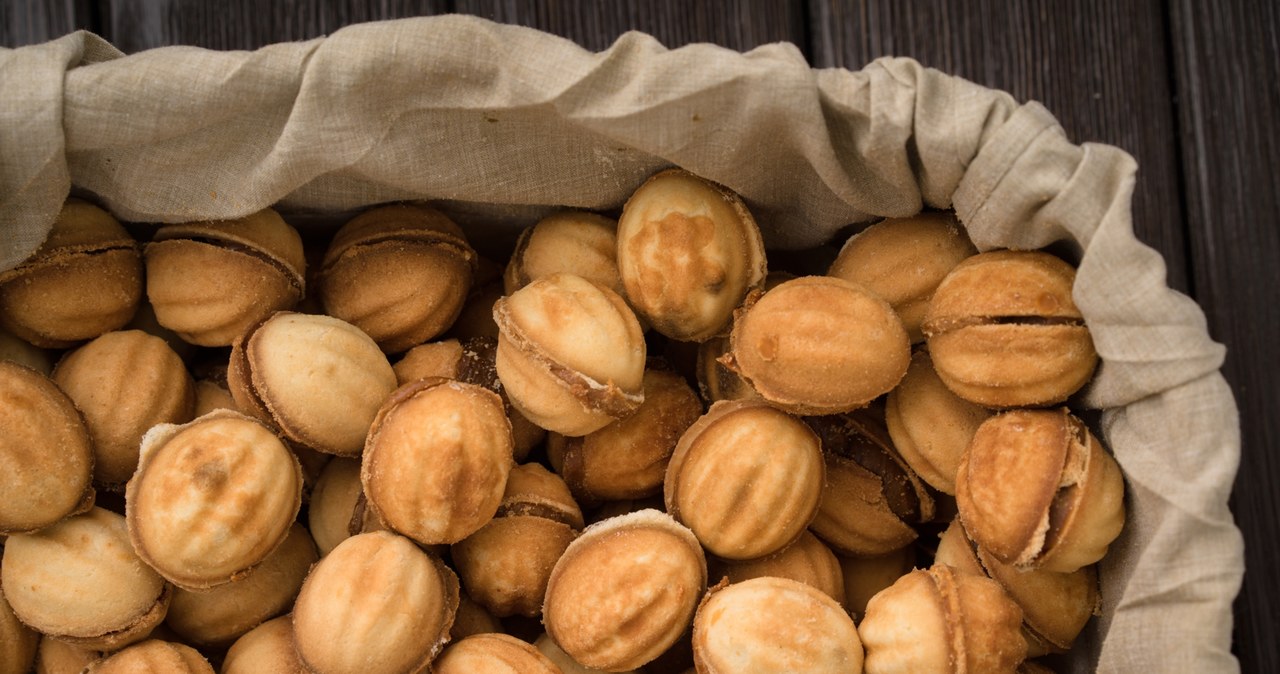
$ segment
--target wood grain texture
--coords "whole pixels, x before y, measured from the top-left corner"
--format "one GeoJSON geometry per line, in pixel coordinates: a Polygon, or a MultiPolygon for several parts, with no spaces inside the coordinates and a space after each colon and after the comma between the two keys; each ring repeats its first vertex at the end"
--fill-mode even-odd
{"type": "Polygon", "coordinates": [[[1035,0],[1011,3],[989,0],[902,2],[895,0],[809,0],[813,65],[858,68],[881,55],[909,56],[927,65],[1012,94],[1019,100],[1038,100],[1057,116],[1073,143],[1102,142],[1120,146],[1138,159],[1140,170],[1134,201],[1135,230],[1141,239],[1164,254],[1170,287],[1188,290],[1185,232],[1178,184],[1175,116],[1170,87],[1165,21],[1159,0],[1138,0],[1117,3],[1106,0],[1035,0]]]}
{"type": "Polygon", "coordinates": [[[1273,572],[1280,563],[1280,538],[1276,537],[1280,514],[1280,494],[1275,483],[1280,474],[1280,420],[1276,401],[1280,399],[1280,370],[1274,353],[1280,338],[1280,266],[1280,137],[1280,6],[1273,2],[1176,0],[1171,9],[1183,166],[1195,287],[1213,335],[1229,347],[1224,373],[1234,388],[1243,423],[1243,455],[1232,504],[1246,541],[1246,574],[1236,613],[1235,644],[1244,672],[1280,672],[1280,578],[1273,572]]]}
{"type": "Polygon", "coordinates": [[[127,53],[170,44],[190,45],[222,50],[254,49],[270,43],[311,39],[328,34],[346,25],[368,21],[439,14],[449,11],[448,0],[282,0],[265,3],[258,0],[227,0],[223,2],[208,2],[201,0],[102,0],[105,6],[103,13],[103,36],[127,53]]]}
{"type": "Polygon", "coordinates": [[[591,50],[603,50],[627,29],[650,33],[666,46],[672,48],[695,42],[709,42],[739,50],[747,50],[766,43],[786,41],[802,46],[806,44],[804,7],[802,3],[776,0],[729,0],[722,2],[711,0],[620,0],[616,2],[541,0],[455,0],[455,11],[491,19],[499,22],[529,26],[568,38],[591,50]]]}
{"type": "Polygon", "coordinates": [[[47,41],[80,29],[92,30],[96,28],[95,4],[90,0],[0,0],[0,46],[12,48],[47,41]]]}

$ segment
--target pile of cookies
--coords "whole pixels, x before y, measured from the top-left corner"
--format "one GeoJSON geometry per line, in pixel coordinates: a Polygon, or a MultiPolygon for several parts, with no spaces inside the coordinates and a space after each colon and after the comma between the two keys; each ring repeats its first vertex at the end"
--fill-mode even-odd
{"type": "Polygon", "coordinates": [[[671,168],[640,184],[617,218],[565,210],[523,231],[505,265],[478,255],[463,229],[428,204],[371,207],[323,241],[306,240],[272,209],[235,221],[160,225],[138,241],[107,212],[85,201],[68,200],[44,246],[21,267],[0,273],[0,526],[0,672],[292,672],[370,674],[414,672],[1049,672],[1035,657],[1067,651],[1101,604],[1095,566],[1124,525],[1124,483],[1116,462],[1066,402],[1091,378],[1098,361],[1087,325],[1072,300],[1073,267],[1046,251],[977,251],[951,213],[929,212],[866,226],[838,248],[787,271],[768,268],[760,229],[736,193],[685,171],[671,168]]]}

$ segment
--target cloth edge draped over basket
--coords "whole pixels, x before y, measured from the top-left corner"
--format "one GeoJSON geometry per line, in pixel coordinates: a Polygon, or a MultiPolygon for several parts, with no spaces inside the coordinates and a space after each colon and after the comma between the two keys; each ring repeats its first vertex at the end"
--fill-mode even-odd
{"type": "Polygon", "coordinates": [[[1133,236],[1130,203],[1137,169],[1134,159],[1116,148],[1095,144],[1073,145],[1046,109],[899,58],[880,59],[860,71],[811,69],[791,44],[768,45],[743,54],[705,44],[667,50],[649,36],[629,32],[603,53],[593,53],[547,34],[470,17],[443,16],[350,26],[326,38],[235,53],[174,46],[126,56],[84,31],[39,45],[0,52],[0,270],[15,267],[41,243],[71,185],[87,190],[124,221],[167,222],[238,217],[272,204],[302,211],[344,211],[391,200],[430,199],[496,227],[518,227],[552,206],[616,209],[646,176],[673,163],[726,185],[745,196],[771,247],[796,248],[820,244],[848,223],[953,206],[979,248],[1036,248],[1063,241],[1080,257],[1076,296],[1104,362],[1081,402],[1103,410],[1102,429],[1127,478],[1129,523],[1102,567],[1104,614],[1076,671],[1234,671],[1231,604],[1243,576],[1242,540],[1226,504],[1240,458],[1239,424],[1232,395],[1219,373],[1225,350],[1209,338],[1203,313],[1192,300],[1166,287],[1163,260],[1133,236]]]}

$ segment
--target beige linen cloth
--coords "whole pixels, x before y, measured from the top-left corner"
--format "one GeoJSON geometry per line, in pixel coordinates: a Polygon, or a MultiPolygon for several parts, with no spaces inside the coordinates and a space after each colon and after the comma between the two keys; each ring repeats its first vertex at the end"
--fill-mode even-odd
{"type": "Polygon", "coordinates": [[[811,69],[793,45],[770,45],[742,54],[703,44],[668,51],[645,34],[625,34],[607,51],[593,54],[554,36],[468,17],[447,16],[351,26],[325,38],[236,53],[171,46],[126,57],[95,36],[81,32],[43,45],[0,51],[0,270],[13,267],[38,246],[71,186],[88,191],[124,221],[161,222],[237,217],[275,203],[290,212],[342,212],[385,200],[433,199],[477,228],[472,237],[526,225],[550,206],[616,209],[647,175],[674,163],[742,193],[773,247],[798,248],[822,243],[845,224],[914,213],[924,207],[954,207],[979,248],[1065,246],[1081,264],[1075,293],[1104,362],[1081,402],[1103,410],[1100,428],[1127,476],[1129,523],[1102,567],[1104,614],[1089,630],[1070,666],[1073,671],[1238,671],[1230,650],[1232,603],[1243,574],[1242,540],[1226,505],[1240,453],[1238,420],[1232,396],[1219,372],[1225,349],[1208,338],[1203,314],[1192,300],[1167,288],[1162,258],[1132,235],[1130,202],[1137,168],[1133,158],[1112,146],[1072,144],[1046,109],[901,59],[880,59],[859,72],[811,69]]]}

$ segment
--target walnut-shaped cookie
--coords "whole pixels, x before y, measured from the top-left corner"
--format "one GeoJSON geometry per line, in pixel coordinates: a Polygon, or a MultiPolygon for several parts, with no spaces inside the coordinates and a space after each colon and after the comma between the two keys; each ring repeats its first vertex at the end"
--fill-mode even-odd
{"type": "Polygon", "coordinates": [[[499,396],[486,388],[454,380],[433,378],[416,380],[396,389],[378,412],[369,431],[361,466],[361,481],[369,508],[386,527],[425,545],[454,543],[476,532],[492,518],[499,506],[513,461],[511,429],[499,396]]]}
{"type": "Polygon", "coordinates": [[[961,520],[973,540],[1004,564],[1068,573],[1099,561],[1123,528],[1125,516],[1123,476],[1117,463],[1085,425],[1065,408],[1053,410],[1015,410],[992,417],[980,426],[962,460],[957,478],[957,503],[961,520]]]}
{"type": "Polygon", "coordinates": [[[498,339],[496,335],[492,337],[470,337],[462,339],[450,339],[422,344],[410,349],[393,367],[399,383],[403,385],[413,380],[431,377],[445,377],[485,387],[501,396],[512,427],[514,458],[522,462],[546,437],[546,431],[529,420],[511,405],[497,374],[496,361],[498,339]]]}
{"type": "MultiPolygon", "coordinates": [[[[3,585],[0,581],[0,674],[28,674],[36,657],[38,644],[42,637],[39,633],[20,622],[13,612],[3,594],[3,585]]],[[[0,566],[4,561],[0,560],[0,566]]]]}
{"type": "Polygon", "coordinates": [[[929,303],[938,285],[955,266],[978,252],[952,212],[923,212],[913,216],[886,219],[870,226],[846,240],[827,273],[861,285],[889,303],[900,318],[914,344],[924,340],[921,326],[929,303]]]}
{"type": "Polygon", "coordinates": [[[631,195],[623,209],[617,228],[617,261],[627,299],[645,321],[661,334],[680,341],[703,341],[723,331],[748,291],[763,284],[766,273],[765,253],[759,227],[741,199],[733,191],[680,169],[670,169],[652,176],[631,195]]]}
{"type": "Polygon", "coordinates": [[[949,565],[958,570],[994,579],[1023,610],[1023,632],[1028,645],[1028,658],[1069,650],[1090,619],[1100,611],[1100,597],[1096,566],[1088,566],[1070,573],[1061,573],[1036,569],[1021,570],[999,561],[970,540],[957,518],[940,537],[935,562],[949,565]]]}
{"type": "Polygon", "coordinates": [[[936,564],[928,569],[917,569],[907,574],[871,599],[858,629],[865,651],[864,671],[868,674],[895,672],[913,672],[1013,674],[1026,655],[1026,644],[1021,635],[1022,611],[997,583],[987,578],[956,571],[945,564],[936,564]]]}
{"type": "MultiPolygon", "coordinates": [[[[561,649],[549,635],[543,633],[535,640],[533,646],[557,666],[563,674],[601,674],[602,670],[595,669],[584,666],[577,662],[561,649]]],[[[617,674],[636,674],[642,670],[631,669],[621,671],[617,674]]]]}
{"type": "Polygon", "coordinates": [[[652,509],[604,520],[587,528],[569,547],[553,569],[543,607],[543,622],[549,635],[572,659],[588,667],[610,671],[634,669],[659,657],[687,631],[706,585],[707,573],[704,553],[693,533],[665,514],[652,509]]]}
{"type": "Polygon", "coordinates": [[[531,644],[506,634],[486,633],[465,638],[449,645],[431,665],[432,674],[562,674],[561,669],[531,644]]]}
{"type": "Polygon", "coordinates": [[[439,559],[421,550],[407,538],[384,531],[360,534],[347,539],[314,566],[303,585],[292,614],[296,649],[306,669],[314,674],[394,674],[423,671],[444,645],[458,605],[459,588],[456,577],[439,559]]]}
{"type": "Polygon", "coordinates": [[[906,373],[910,359],[910,342],[901,322],[889,304],[862,287],[842,279],[820,276],[808,276],[785,281],[762,295],[753,294],[735,314],[725,364],[735,371],[764,399],[795,414],[816,415],[836,414],[859,409],[894,388],[906,373]]]}
{"type": "Polygon", "coordinates": [[[225,647],[263,622],[287,612],[292,605],[310,568],[319,558],[310,534],[300,523],[294,523],[282,544],[242,579],[202,591],[175,589],[165,624],[190,645],[205,647],[225,647]]]}
{"type": "MultiPolygon", "coordinates": [[[[91,664],[103,658],[105,654],[101,651],[83,648],[49,636],[41,636],[37,652],[35,674],[80,674],[91,664]]],[[[27,674],[25,669],[22,674],[27,674]]]]}
{"type": "Polygon", "coordinates": [[[956,475],[962,455],[980,424],[991,416],[991,412],[952,393],[937,375],[927,349],[915,352],[906,375],[898,386],[886,397],[885,420],[888,432],[899,454],[922,480],[945,494],[954,495],[956,475]]]}
{"type": "Polygon", "coordinates": [[[460,313],[471,287],[478,259],[460,227],[439,211],[421,203],[402,203],[373,208],[353,218],[336,233],[324,257],[323,268],[318,278],[318,291],[327,314],[350,323],[364,331],[387,353],[398,353],[432,339],[449,328],[460,313]]]}
{"type": "Polygon", "coordinates": [[[154,673],[175,674],[215,674],[215,670],[203,656],[193,648],[184,644],[154,639],[149,639],[114,653],[88,666],[83,674],[150,674],[154,673]]]}
{"type": "Polygon", "coordinates": [[[47,635],[93,650],[114,650],[145,638],[165,617],[172,593],[164,579],[139,559],[130,542],[124,517],[97,507],[35,533],[12,535],[6,540],[0,574],[0,585],[15,615],[25,624],[47,635]]]}
{"type": "Polygon", "coordinates": [[[553,433],[548,436],[547,451],[552,466],[562,475],[572,491],[581,500],[593,502],[642,498],[660,493],[668,464],[679,438],[703,413],[701,401],[684,379],[658,362],[651,361],[643,376],[643,402],[633,415],[581,437],[568,437],[553,433]]]}
{"type": "Polygon", "coordinates": [[[53,365],[51,353],[47,350],[35,346],[0,327],[0,361],[10,361],[25,366],[47,376],[51,373],[53,365]]]}
{"type": "Polygon", "coordinates": [[[86,511],[93,505],[95,493],[91,485],[94,455],[90,434],[80,413],[69,398],[46,376],[14,362],[0,361],[0,492],[7,496],[0,500],[0,534],[31,532],[53,524],[69,516],[86,511]]]}
{"type": "Polygon", "coordinates": [[[228,650],[222,664],[220,674],[260,674],[267,672],[274,674],[309,674],[299,660],[294,644],[291,616],[286,615],[265,622],[238,638],[228,650]]]}
{"type": "Polygon", "coordinates": [[[708,674],[805,672],[815,674],[862,674],[863,648],[853,621],[835,599],[804,583],[786,578],[761,577],[713,588],[700,604],[693,628],[693,650],[697,671],[708,674]]]}
{"type": "Polygon", "coordinates": [[[503,275],[504,290],[508,295],[539,278],[562,272],[574,274],[601,284],[620,294],[624,293],[617,265],[617,222],[607,217],[584,211],[560,211],[547,216],[521,233],[503,275]]]}
{"type": "Polygon", "coordinates": [[[383,402],[397,386],[396,376],[386,357],[370,337],[351,324],[332,317],[280,311],[248,331],[234,343],[227,374],[231,394],[241,410],[278,427],[288,440],[331,455],[358,456],[362,450],[369,427],[383,402]]]}
{"type": "Polygon", "coordinates": [[[504,631],[502,623],[485,608],[471,599],[464,590],[460,594],[460,599],[453,624],[450,629],[450,641],[456,641],[475,634],[490,633],[500,633],[504,631]]]}
{"type": "Polygon", "coordinates": [[[845,602],[844,577],[839,559],[824,543],[810,532],[804,531],[796,541],[785,548],[768,556],[756,559],[739,561],[709,559],[709,579],[714,580],[725,579],[731,583],[739,583],[753,578],[766,577],[786,578],[807,584],[823,592],[843,606],[845,602]]]}
{"type": "Polygon", "coordinates": [[[818,512],[809,529],[840,554],[858,556],[879,555],[900,549],[918,538],[917,526],[933,519],[935,503],[927,488],[895,450],[881,419],[875,411],[867,409],[847,414],[805,418],[821,440],[827,475],[818,512]]]}
{"type": "Polygon", "coordinates": [[[745,560],[770,555],[796,540],[817,514],[825,483],[823,453],[818,437],[802,420],[761,401],[718,401],[681,436],[668,466],[663,490],[667,513],[691,529],[708,552],[725,559],[745,560]]]}
{"type": "Polygon", "coordinates": [[[172,583],[190,590],[207,589],[239,579],[261,563],[284,541],[301,506],[302,478],[299,461],[277,436],[261,422],[232,411],[219,410],[181,426],[166,424],[154,427],[143,439],[139,468],[126,487],[126,516],[130,538],[141,559],[172,583]]]}
{"type": "Polygon", "coordinates": [[[312,492],[308,507],[308,527],[321,557],[326,555],[342,541],[351,536],[351,524],[357,503],[362,493],[360,478],[360,462],[354,458],[335,457],[322,471],[312,492]]]}
{"type": "Polygon", "coordinates": [[[276,311],[293,309],[304,295],[306,264],[301,237],[277,212],[268,208],[238,219],[172,224],[160,227],[145,248],[147,296],[158,323],[192,344],[204,346],[227,346],[252,325],[276,311]]]}
{"type": "Polygon", "coordinates": [[[466,593],[496,617],[520,615],[535,617],[540,615],[547,584],[554,565],[584,525],[582,514],[562,479],[538,464],[524,464],[511,469],[497,514],[487,524],[451,547],[451,557],[466,593]]]}
{"type": "Polygon", "coordinates": [[[634,412],[643,400],[642,378],[646,359],[646,345],[637,319],[622,297],[606,287],[574,275],[558,273],[533,282],[496,303],[493,314],[500,330],[496,362],[498,375],[513,406],[534,423],[550,431],[572,436],[585,435],[634,412]]]}
{"type": "Polygon", "coordinates": [[[159,423],[185,423],[193,418],[195,400],[194,383],[183,361],[163,339],[137,330],[126,330],[106,333],[66,354],[55,367],[53,379],[83,414],[94,444],[95,456],[95,481],[102,486],[117,489],[132,476],[138,465],[140,440],[150,428],[159,423]]]}
{"type": "Polygon", "coordinates": [[[894,551],[874,556],[839,556],[839,561],[842,572],[845,595],[844,604],[854,618],[860,620],[870,599],[916,567],[917,557],[917,546],[909,545],[894,551]]]}
{"type": "Polygon", "coordinates": [[[930,304],[923,326],[936,371],[948,387],[962,398],[983,406],[998,408],[1052,405],[1066,400],[1089,380],[1099,359],[1088,328],[1072,297],[1075,269],[1059,258],[1045,252],[1001,250],[976,255],[957,265],[938,287],[930,304]]]}
{"type": "Polygon", "coordinates": [[[0,326],[31,344],[43,348],[65,348],[122,327],[129,322],[141,302],[143,277],[142,261],[137,243],[113,216],[90,203],[72,198],[65,203],[43,244],[33,255],[16,268],[0,272],[0,326]]]}
{"type": "Polygon", "coordinates": [[[730,338],[728,333],[713,336],[698,344],[695,363],[695,373],[701,398],[709,404],[722,400],[760,399],[760,395],[732,368],[725,362],[732,362],[727,355],[730,349],[730,338]]]}

